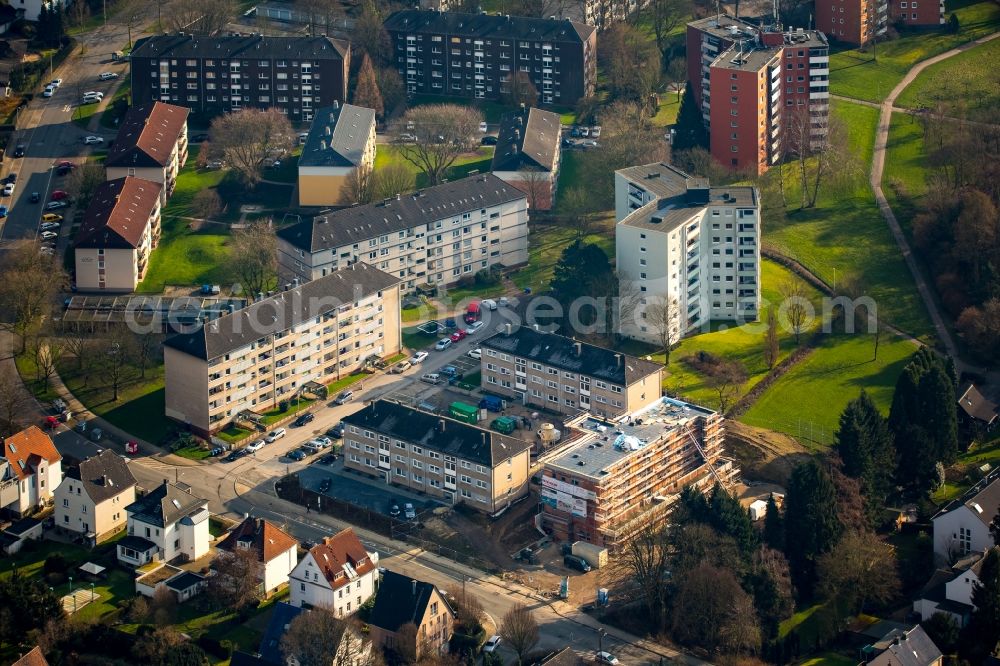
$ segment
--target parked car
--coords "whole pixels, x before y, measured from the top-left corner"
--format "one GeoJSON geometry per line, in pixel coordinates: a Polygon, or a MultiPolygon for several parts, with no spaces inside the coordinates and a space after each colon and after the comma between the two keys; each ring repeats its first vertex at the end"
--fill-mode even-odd
{"type": "Polygon", "coordinates": [[[479,132],[484,133],[488,131],[488,126],[487,122],[483,121],[479,123],[479,132]]]}
{"type": "Polygon", "coordinates": [[[318,436],[314,439],[321,443],[324,447],[328,447],[332,445],[334,441],[330,437],[326,436],[318,436]]]}
{"type": "Polygon", "coordinates": [[[272,443],[285,436],[287,431],[283,428],[278,428],[268,433],[264,440],[268,443],[272,443]]]}
{"type": "Polygon", "coordinates": [[[83,143],[86,145],[102,144],[105,140],[103,138],[98,136],[91,135],[83,138],[83,143]]]}
{"type": "Polygon", "coordinates": [[[225,450],[221,447],[215,447],[210,450],[209,454],[211,457],[215,457],[221,455],[224,451],[225,450]]]}
{"type": "Polygon", "coordinates": [[[0,218],[6,218],[9,212],[8,206],[4,205],[0,205],[0,218]]]}
{"type": "MultiPolygon", "coordinates": [[[[60,223],[56,222],[46,222],[39,225],[39,231],[57,231],[60,227],[60,223]]],[[[7,206],[0,206],[3,211],[3,214],[6,215],[7,211],[7,206]]]]}
{"type": "Polygon", "coordinates": [[[43,98],[50,98],[53,96],[54,92],[55,89],[51,87],[46,87],[42,94],[43,98]]]}
{"type": "Polygon", "coordinates": [[[412,362],[404,360],[398,363],[394,366],[390,372],[393,374],[400,374],[404,372],[412,367],[412,362]]]}
{"type": "Polygon", "coordinates": [[[488,135],[481,138],[481,145],[486,146],[494,146],[498,145],[498,138],[493,136],[488,135]]]}
{"type": "Polygon", "coordinates": [[[459,342],[467,337],[467,333],[465,329],[457,329],[450,337],[451,342],[459,342]]]}
{"type": "Polygon", "coordinates": [[[71,170],[77,166],[72,161],[64,160],[56,164],[57,168],[65,168],[71,170]]]}
{"type": "Polygon", "coordinates": [[[335,439],[339,439],[343,437],[345,428],[345,426],[342,422],[337,424],[325,432],[327,435],[335,439]]]}
{"type": "Polygon", "coordinates": [[[332,485],[332,480],[328,477],[322,480],[319,487],[319,493],[325,493],[329,491],[332,485]]]}
{"type": "Polygon", "coordinates": [[[20,143],[16,145],[13,155],[16,158],[22,158],[25,154],[26,148],[25,144],[20,143]]]}
{"type": "Polygon", "coordinates": [[[614,666],[618,665],[620,663],[618,659],[612,654],[605,651],[601,651],[596,654],[596,659],[598,663],[604,664],[608,664],[614,666]]]}
{"type": "Polygon", "coordinates": [[[56,201],[68,199],[70,195],[68,192],[61,190],[55,190],[51,193],[50,198],[52,201],[56,201]]]}
{"type": "Polygon", "coordinates": [[[305,443],[302,447],[317,453],[320,449],[321,450],[327,446],[324,442],[318,439],[312,439],[305,443]]]}
{"type": "Polygon", "coordinates": [[[320,459],[318,463],[328,466],[334,464],[338,457],[334,454],[327,454],[320,459]]]}
{"type": "Polygon", "coordinates": [[[564,558],[564,565],[568,568],[580,571],[581,572],[586,573],[591,571],[591,565],[585,560],[583,558],[572,555],[566,555],[564,558]]]}
{"type": "Polygon", "coordinates": [[[294,461],[300,461],[306,459],[306,454],[302,449],[297,449],[288,453],[287,456],[290,459],[294,461]]]}
{"type": "Polygon", "coordinates": [[[416,512],[413,504],[408,502],[404,506],[404,516],[407,520],[411,520],[416,518],[416,512]]]}
{"type": "Polygon", "coordinates": [[[432,385],[436,385],[440,384],[444,381],[441,375],[437,373],[429,373],[422,375],[420,379],[421,381],[432,385]]]}
{"type": "Polygon", "coordinates": [[[90,439],[95,442],[97,442],[101,440],[103,436],[103,430],[100,428],[93,428],[90,433],[90,439]]]}
{"type": "Polygon", "coordinates": [[[64,220],[63,216],[57,214],[51,213],[46,213],[41,216],[41,222],[60,222],[64,220]]]}
{"type": "Polygon", "coordinates": [[[477,321],[469,324],[465,330],[466,335],[472,335],[477,332],[485,325],[483,321],[477,321]]]}
{"type": "Polygon", "coordinates": [[[38,236],[43,240],[54,239],[58,237],[58,233],[51,231],[42,231],[38,236]]]}
{"type": "Polygon", "coordinates": [[[601,130],[602,130],[601,126],[595,126],[590,129],[590,136],[595,139],[599,138],[601,134],[601,130]]]}
{"type": "Polygon", "coordinates": [[[314,420],[315,416],[311,413],[305,413],[296,418],[292,425],[295,427],[302,427],[314,420]]]}
{"type": "Polygon", "coordinates": [[[45,205],[45,210],[51,211],[52,210],[56,210],[69,207],[69,203],[65,201],[51,201],[45,205]]]}
{"type": "Polygon", "coordinates": [[[469,357],[477,360],[481,359],[482,353],[481,348],[477,348],[470,350],[467,354],[469,357]]]}
{"type": "Polygon", "coordinates": [[[412,143],[417,141],[417,137],[411,133],[403,133],[399,135],[398,140],[402,142],[412,143]]]}
{"type": "Polygon", "coordinates": [[[352,400],[354,396],[354,392],[351,390],[346,390],[342,392],[335,398],[334,403],[338,405],[342,405],[346,404],[352,400]]]}
{"type": "Polygon", "coordinates": [[[87,431],[87,421],[81,420],[76,423],[73,429],[77,432],[82,434],[87,431]]]}
{"type": "Polygon", "coordinates": [[[246,446],[246,450],[250,453],[253,453],[259,450],[267,443],[263,440],[258,440],[246,446]]]}
{"type": "Polygon", "coordinates": [[[389,516],[397,519],[400,515],[400,508],[395,502],[390,505],[389,510],[389,516]]]}
{"type": "Polygon", "coordinates": [[[100,81],[104,81],[109,80],[116,79],[120,76],[114,72],[101,72],[98,78],[100,81]]]}
{"type": "Polygon", "coordinates": [[[577,136],[583,137],[585,138],[590,136],[590,128],[588,127],[580,127],[579,132],[577,136]]]}
{"type": "Polygon", "coordinates": [[[491,653],[495,651],[498,647],[501,641],[501,637],[498,635],[492,635],[486,642],[483,646],[483,653],[491,653]]]}
{"type": "Polygon", "coordinates": [[[438,341],[435,345],[435,349],[439,351],[443,351],[447,349],[451,346],[452,342],[451,338],[445,338],[438,341]]]}
{"type": "Polygon", "coordinates": [[[39,192],[32,192],[30,196],[30,203],[39,203],[41,199],[41,196],[39,192]]]}
{"type": "Polygon", "coordinates": [[[10,172],[5,178],[3,182],[8,183],[16,183],[17,179],[17,174],[14,172],[10,172]]]}
{"type": "Polygon", "coordinates": [[[414,365],[418,364],[422,362],[427,358],[429,354],[424,351],[419,351],[410,359],[410,363],[414,365]]]}
{"type": "Polygon", "coordinates": [[[56,88],[60,87],[63,81],[61,78],[57,78],[53,80],[48,84],[51,87],[56,88]]]}
{"type": "Polygon", "coordinates": [[[439,369],[439,373],[448,377],[451,378],[458,376],[461,376],[461,374],[455,366],[450,365],[446,365],[439,369]]]}
{"type": "Polygon", "coordinates": [[[242,458],[246,453],[242,450],[237,450],[232,452],[224,458],[224,462],[234,462],[242,458]]]}
{"type": "Polygon", "coordinates": [[[3,189],[3,196],[12,196],[15,190],[15,183],[7,183],[3,189]]]}

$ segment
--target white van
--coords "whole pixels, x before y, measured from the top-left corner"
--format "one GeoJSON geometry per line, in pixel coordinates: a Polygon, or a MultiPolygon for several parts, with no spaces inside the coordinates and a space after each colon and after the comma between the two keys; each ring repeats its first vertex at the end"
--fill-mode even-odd
{"type": "Polygon", "coordinates": [[[485,308],[489,310],[493,311],[497,310],[498,306],[495,300],[489,299],[485,299],[481,301],[481,307],[485,308]]]}

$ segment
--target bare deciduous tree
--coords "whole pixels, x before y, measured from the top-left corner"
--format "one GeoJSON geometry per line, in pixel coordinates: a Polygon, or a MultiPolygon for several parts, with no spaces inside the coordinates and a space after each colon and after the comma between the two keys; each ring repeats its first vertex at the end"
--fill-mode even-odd
{"type": "Polygon", "coordinates": [[[175,0],[170,6],[170,10],[164,18],[167,27],[170,31],[209,35],[214,34],[224,29],[226,25],[236,17],[237,11],[237,6],[234,0],[220,0],[206,3],[202,0],[175,0]]]}
{"type": "Polygon", "coordinates": [[[800,344],[800,338],[809,318],[809,303],[804,282],[798,279],[787,279],[780,286],[779,290],[784,301],[778,313],[782,313],[795,338],[796,345],[800,344]]]}
{"type": "Polygon", "coordinates": [[[218,606],[232,608],[238,610],[256,603],[262,598],[261,582],[258,575],[262,570],[262,565],[258,562],[256,550],[237,548],[231,551],[218,551],[211,565],[216,575],[209,578],[208,592],[218,606]]]}
{"type": "Polygon", "coordinates": [[[57,372],[57,364],[62,357],[65,349],[60,338],[38,335],[33,338],[31,347],[36,367],[36,379],[44,386],[48,386],[52,378],[57,372]]]}
{"type": "Polygon", "coordinates": [[[75,201],[78,209],[83,210],[87,208],[97,190],[106,180],[105,170],[102,166],[90,164],[84,164],[79,166],[71,172],[66,181],[66,190],[75,201]]]}
{"type": "Polygon", "coordinates": [[[764,346],[764,355],[765,361],[769,370],[774,368],[777,363],[780,351],[777,324],[777,319],[773,306],[768,311],[766,322],[767,328],[765,333],[764,346]]]}
{"type": "Polygon", "coordinates": [[[9,328],[20,338],[20,353],[24,353],[28,339],[42,324],[52,312],[57,300],[57,295],[67,282],[65,273],[53,257],[40,253],[39,246],[35,241],[14,241],[13,247],[5,253],[3,270],[0,274],[0,308],[10,314],[9,328]]]}
{"type": "Polygon", "coordinates": [[[515,107],[523,106],[528,107],[537,106],[539,93],[530,76],[527,72],[517,71],[509,74],[506,80],[502,82],[501,93],[501,99],[506,106],[515,107]]]}
{"type": "Polygon", "coordinates": [[[478,110],[469,107],[447,104],[433,104],[410,109],[403,117],[403,126],[416,136],[416,141],[400,144],[400,152],[403,157],[422,171],[427,176],[430,186],[441,183],[446,172],[461,154],[475,149],[478,144],[478,127],[483,117],[478,110]]]}
{"type": "Polygon", "coordinates": [[[339,19],[344,18],[344,8],[339,0],[299,0],[297,4],[302,11],[306,13],[308,21],[309,36],[328,35],[339,19]]]}
{"type": "Polygon", "coordinates": [[[722,359],[709,368],[707,384],[715,391],[719,401],[719,411],[725,413],[731,405],[732,401],[740,391],[747,378],[746,370],[741,363],[735,360],[722,359]]]}
{"type": "Polygon", "coordinates": [[[255,222],[234,233],[231,242],[231,249],[229,262],[233,272],[239,280],[245,298],[251,301],[255,300],[258,294],[266,292],[276,280],[277,260],[277,241],[274,229],[269,220],[255,222]]]}
{"type": "Polygon", "coordinates": [[[215,189],[210,188],[199,191],[192,199],[191,205],[192,211],[196,217],[206,220],[210,220],[222,212],[223,206],[222,200],[218,193],[215,189]]]}
{"type": "Polygon", "coordinates": [[[655,331],[665,355],[665,365],[669,366],[671,347],[679,340],[680,326],[680,308],[676,299],[664,295],[660,295],[650,299],[645,308],[646,321],[655,331]]]}
{"type": "Polygon", "coordinates": [[[518,189],[522,190],[527,196],[529,209],[534,210],[541,208],[548,209],[552,204],[551,198],[552,190],[550,174],[537,168],[529,168],[522,171],[523,177],[518,183],[518,189]]]}
{"type": "Polygon", "coordinates": [[[349,623],[336,617],[332,610],[325,608],[315,608],[297,615],[289,625],[281,644],[282,652],[288,660],[294,659],[300,666],[329,666],[335,662],[342,637],[347,633],[349,623]]]}
{"type": "Polygon", "coordinates": [[[627,542],[612,566],[611,573],[616,582],[636,587],[649,616],[656,627],[663,627],[666,620],[668,590],[667,586],[671,569],[671,554],[672,548],[669,531],[665,527],[648,526],[627,542]]]}
{"type": "Polygon", "coordinates": [[[262,168],[267,158],[275,158],[291,150],[295,142],[294,134],[289,119],[276,108],[264,110],[249,108],[217,117],[211,124],[210,135],[213,154],[224,160],[248,187],[253,187],[260,181],[262,168]]]}
{"type": "Polygon", "coordinates": [[[836,598],[846,604],[846,608],[850,613],[861,612],[867,602],[885,603],[894,599],[900,591],[900,583],[891,546],[882,541],[877,535],[865,531],[853,530],[846,533],[830,552],[821,556],[817,565],[821,592],[831,599],[836,598]]]}
{"type": "Polygon", "coordinates": [[[349,202],[360,204],[365,204],[370,203],[375,200],[375,190],[377,178],[376,173],[373,169],[362,163],[352,170],[347,177],[345,185],[345,193],[349,202]]]}
{"type": "Polygon", "coordinates": [[[0,436],[6,436],[20,430],[21,419],[24,415],[29,404],[28,395],[24,386],[15,372],[6,370],[6,365],[4,370],[0,374],[0,436]]]}
{"type": "Polygon", "coordinates": [[[499,626],[499,634],[517,655],[518,665],[522,663],[524,656],[536,646],[539,640],[539,629],[538,624],[529,608],[522,604],[517,604],[506,612],[499,626]]]}
{"type": "Polygon", "coordinates": [[[112,402],[118,401],[121,389],[134,375],[134,369],[131,364],[130,346],[131,340],[127,337],[127,333],[120,330],[113,330],[104,343],[97,348],[102,355],[101,360],[101,374],[108,383],[112,391],[112,402]]]}
{"type": "Polygon", "coordinates": [[[652,27],[657,47],[661,53],[666,52],[669,45],[669,39],[672,31],[691,17],[693,8],[690,0],[651,0],[648,5],[647,15],[652,27]]]}
{"type": "Polygon", "coordinates": [[[452,606],[456,615],[456,621],[465,627],[467,634],[473,634],[475,628],[480,626],[485,613],[482,605],[475,595],[464,591],[462,587],[454,586],[448,590],[448,595],[452,602],[452,606]]]}
{"type": "Polygon", "coordinates": [[[376,173],[373,186],[374,200],[390,198],[400,194],[412,191],[414,187],[414,177],[412,172],[401,164],[395,163],[379,169],[376,173]]]}

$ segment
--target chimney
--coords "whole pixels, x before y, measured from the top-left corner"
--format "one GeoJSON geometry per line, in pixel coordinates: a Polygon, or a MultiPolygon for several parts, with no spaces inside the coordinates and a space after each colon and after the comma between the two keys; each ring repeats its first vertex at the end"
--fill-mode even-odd
{"type": "Polygon", "coordinates": [[[340,107],[339,102],[336,100],[334,100],[332,105],[335,110],[339,109],[340,107]]]}
{"type": "Polygon", "coordinates": [[[616,368],[620,368],[621,364],[621,354],[616,353],[614,356],[615,356],[616,364],[616,368]]]}
{"type": "Polygon", "coordinates": [[[579,342],[574,342],[575,354],[579,358],[582,354],[582,344],[579,342]]]}
{"type": "Polygon", "coordinates": [[[106,474],[102,475],[102,484],[103,486],[107,486],[108,484],[108,478],[106,474]]]}
{"type": "Polygon", "coordinates": [[[510,335],[512,334],[512,326],[510,323],[506,323],[508,324],[505,324],[505,335],[509,336],[510,335]]]}
{"type": "Polygon", "coordinates": [[[438,424],[438,429],[441,433],[445,432],[446,425],[446,421],[443,419],[439,419],[438,424]]]}
{"type": "Polygon", "coordinates": [[[413,596],[416,596],[417,590],[417,582],[416,580],[412,580],[412,592],[413,596]]]}

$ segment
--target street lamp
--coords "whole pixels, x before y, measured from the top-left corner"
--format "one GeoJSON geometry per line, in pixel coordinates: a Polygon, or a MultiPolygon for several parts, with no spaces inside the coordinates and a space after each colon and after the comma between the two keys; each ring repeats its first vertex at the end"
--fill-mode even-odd
{"type": "Polygon", "coordinates": [[[91,601],[92,603],[95,599],[95,585],[92,581],[92,583],[90,583],[91,591],[91,601]]]}
{"type": "Polygon", "coordinates": [[[70,594],[74,593],[73,592],[73,579],[70,575],[70,577],[68,577],[70,594]]]}
{"type": "Polygon", "coordinates": [[[606,635],[606,631],[602,628],[599,628],[597,634],[598,632],[599,646],[599,653],[603,652],[603,639],[606,635]]]}

